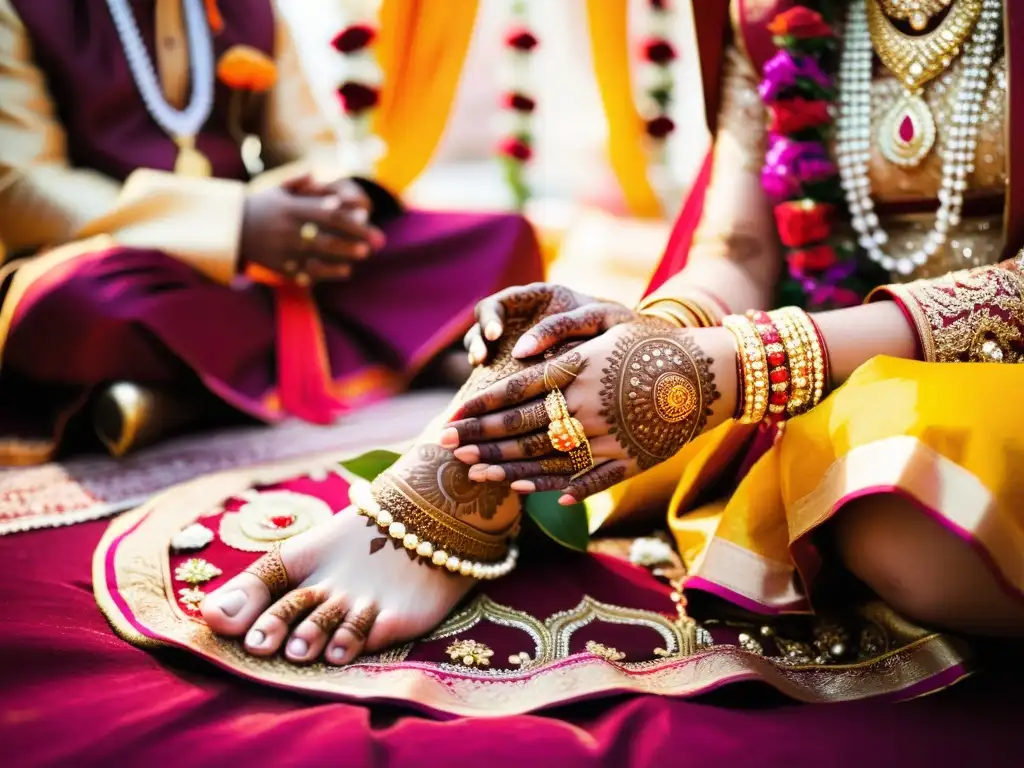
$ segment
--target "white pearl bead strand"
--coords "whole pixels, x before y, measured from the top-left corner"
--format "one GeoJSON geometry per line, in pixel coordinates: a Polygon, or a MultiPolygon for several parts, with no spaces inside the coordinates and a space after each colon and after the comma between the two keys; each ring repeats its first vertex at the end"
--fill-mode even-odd
{"type": "Polygon", "coordinates": [[[888,242],[888,234],[881,228],[872,197],[869,170],[871,158],[871,84],[873,53],[865,3],[875,0],[853,0],[849,9],[839,76],[840,115],[837,121],[837,157],[841,182],[850,211],[852,225],[858,236],[858,242],[870,259],[889,271],[908,276],[916,267],[924,264],[946,244],[950,228],[960,223],[968,175],[973,172],[982,106],[994,60],[1002,11],[1001,0],[984,0],[981,14],[970,39],[964,46],[964,73],[942,157],[942,184],[935,224],[921,246],[908,256],[894,257],[882,250],[888,242]]]}

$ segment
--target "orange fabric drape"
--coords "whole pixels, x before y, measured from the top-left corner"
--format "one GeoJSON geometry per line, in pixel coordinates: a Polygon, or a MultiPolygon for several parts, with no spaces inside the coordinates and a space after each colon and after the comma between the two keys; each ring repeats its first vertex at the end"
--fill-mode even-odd
{"type": "Polygon", "coordinates": [[[444,131],[476,20],[478,0],[383,0],[380,16],[380,33],[376,47],[376,56],[385,76],[381,102],[374,118],[374,131],[387,145],[386,155],[379,161],[375,173],[376,179],[393,191],[402,192],[427,166],[444,131]]]}
{"type": "Polygon", "coordinates": [[[628,0],[587,0],[587,12],[594,69],[609,130],[608,150],[610,162],[618,180],[631,213],[637,216],[654,217],[662,215],[661,206],[647,177],[648,160],[644,148],[645,131],[644,124],[635,104],[631,79],[628,31],[628,0]]]}

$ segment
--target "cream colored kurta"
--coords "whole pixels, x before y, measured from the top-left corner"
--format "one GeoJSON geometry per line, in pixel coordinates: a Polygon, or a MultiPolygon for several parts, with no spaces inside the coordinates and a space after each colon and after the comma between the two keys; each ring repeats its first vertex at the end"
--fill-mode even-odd
{"type": "MultiPolygon", "coordinates": [[[[314,169],[335,172],[334,151],[336,136],[320,111],[304,75],[287,23],[278,15],[276,27],[275,60],[278,70],[277,84],[268,95],[262,139],[266,158],[280,166],[249,184],[233,180],[182,177],[163,171],[139,168],[123,183],[87,168],[73,167],[68,161],[66,137],[41,70],[35,64],[29,35],[9,0],[0,0],[0,264],[5,254],[26,250],[44,250],[87,238],[99,237],[98,244],[160,249],[188,263],[215,281],[228,284],[234,276],[246,194],[253,188],[314,169]]],[[[166,98],[173,104],[182,104],[189,84],[187,48],[179,0],[157,0],[158,39],[176,38],[180,44],[159,47],[157,63],[166,98]]],[[[14,280],[24,283],[34,270],[21,270],[14,280]]],[[[0,280],[16,266],[8,264],[0,272],[0,280]]],[[[19,293],[12,284],[6,305],[19,293]]]]}

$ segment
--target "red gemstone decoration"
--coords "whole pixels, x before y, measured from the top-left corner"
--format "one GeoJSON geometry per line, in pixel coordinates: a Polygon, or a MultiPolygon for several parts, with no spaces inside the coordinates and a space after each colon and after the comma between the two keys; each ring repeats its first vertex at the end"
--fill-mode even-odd
{"type": "Polygon", "coordinates": [[[915,125],[911,116],[907,113],[904,117],[899,126],[898,133],[900,140],[908,144],[913,141],[915,134],[915,125]]]}
{"type": "Polygon", "coordinates": [[[788,380],[788,372],[784,368],[781,368],[770,371],[769,378],[772,383],[781,383],[788,380]]]}
{"type": "Polygon", "coordinates": [[[785,361],[785,354],[782,352],[772,352],[767,357],[768,363],[772,366],[778,366],[782,365],[785,361]]]}
{"type": "Polygon", "coordinates": [[[769,397],[769,402],[774,405],[784,405],[788,402],[789,398],[788,394],[784,392],[773,392],[769,397]]]}
{"type": "Polygon", "coordinates": [[[280,529],[283,529],[293,525],[297,517],[293,514],[287,514],[283,515],[279,515],[271,516],[268,520],[269,527],[280,529]]]}

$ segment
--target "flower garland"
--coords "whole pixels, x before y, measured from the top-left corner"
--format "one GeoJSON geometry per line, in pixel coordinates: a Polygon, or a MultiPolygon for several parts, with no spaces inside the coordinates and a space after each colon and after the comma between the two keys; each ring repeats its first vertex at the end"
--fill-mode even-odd
{"type": "Polygon", "coordinates": [[[511,9],[512,21],[505,35],[504,44],[510,54],[512,86],[502,95],[501,106],[509,118],[510,130],[497,144],[497,152],[503,166],[506,181],[512,193],[515,207],[522,210],[530,195],[530,190],[525,178],[525,166],[533,157],[533,146],[532,117],[537,105],[535,97],[529,92],[528,83],[530,56],[539,43],[537,36],[532,32],[527,23],[527,10],[525,0],[514,0],[511,9]]]}
{"type": "Polygon", "coordinates": [[[776,16],[768,26],[779,52],[765,64],[759,92],[769,114],[766,158],[761,177],[762,188],[775,203],[774,214],[780,240],[786,248],[787,276],[781,287],[780,301],[813,309],[834,308],[856,305],[876,282],[857,274],[857,246],[853,238],[836,230],[844,199],[837,169],[827,149],[835,128],[837,88],[826,68],[832,64],[836,49],[836,34],[821,13],[799,4],[776,16]]]}
{"type": "Polygon", "coordinates": [[[641,46],[641,56],[649,66],[649,74],[645,79],[647,83],[643,94],[645,103],[641,105],[641,112],[645,117],[645,131],[652,141],[655,154],[663,161],[665,140],[677,127],[669,115],[675,87],[672,66],[678,57],[675,47],[667,36],[670,26],[670,10],[668,0],[649,0],[649,13],[650,31],[641,46]]]}
{"type": "Polygon", "coordinates": [[[378,35],[377,19],[360,19],[347,25],[331,40],[331,45],[342,56],[343,68],[341,82],[336,91],[343,117],[341,150],[343,164],[348,172],[367,174],[371,172],[374,164],[384,152],[383,142],[372,133],[372,112],[380,103],[380,86],[383,74],[372,54],[372,46],[378,35]]]}

